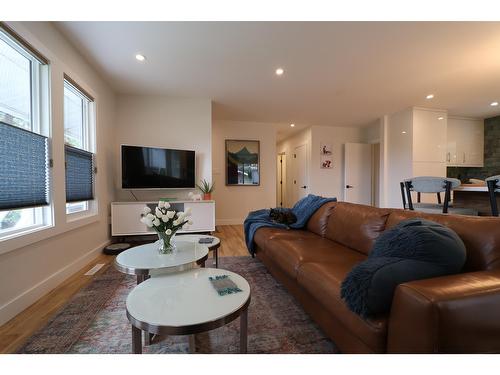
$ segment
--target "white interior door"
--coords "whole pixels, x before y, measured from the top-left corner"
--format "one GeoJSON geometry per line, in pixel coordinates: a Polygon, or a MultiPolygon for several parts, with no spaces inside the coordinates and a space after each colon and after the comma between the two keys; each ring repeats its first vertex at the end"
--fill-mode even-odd
{"type": "Polygon", "coordinates": [[[277,190],[276,205],[278,207],[284,207],[286,203],[285,204],[286,188],[286,154],[279,154],[277,157],[277,187],[276,192],[277,190]]]}
{"type": "Polygon", "coordinates": [[[345,173],[344,200],[348,202],[368,205],[372,205],[372,145],[368,144],[354,143],[346,143],[344,150],[344,175],[345,173]]]}
{"type": "Polygon", "coordinates": [[[293,158],[294,168],[293,190],[294,192],[294,203],[307,195],[309,190],[308,183],[307,157],[306,146],[305,144],[295,148],[294,153],[294,160],[293,158]]]}

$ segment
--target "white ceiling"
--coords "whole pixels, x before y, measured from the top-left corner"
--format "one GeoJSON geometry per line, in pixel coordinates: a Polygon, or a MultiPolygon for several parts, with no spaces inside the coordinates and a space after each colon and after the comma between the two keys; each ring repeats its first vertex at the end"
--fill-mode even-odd
{"type": "Polygon", "coordinates": [[[500,114],[500,109],[488,106],[491,101],[500,101],[500,23],[476,22],[214,22],[63,22],[55,24],[81,52],[103,75],[118,93],[149,94],[211,98],[214,103],[214,118],[219,119],[299,124],[297,129],[307,124],[342,126],[363,126],[381,116],[413,105],[448,109],[450,114],[485,118],[500,114]],[[145,63],[136,62],[135,53],[143,53],[148,59],[145,63]],[[273,73],[277,67],[284,67],[285,74],[279,78],[273,73]],[[436,97],[431,102],[424,98],[430,92],[436,97]]]}

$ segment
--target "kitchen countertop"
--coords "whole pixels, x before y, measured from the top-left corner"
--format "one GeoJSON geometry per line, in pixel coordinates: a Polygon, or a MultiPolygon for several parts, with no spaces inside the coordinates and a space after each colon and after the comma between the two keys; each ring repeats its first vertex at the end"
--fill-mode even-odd
{"type": "Polygon", "coordinates": [[[457,188],[453,189],[455,191],[461,191],[482,192],[488,192],[488,190],[487,186],[478,184],[463,184],[457,188]]]}

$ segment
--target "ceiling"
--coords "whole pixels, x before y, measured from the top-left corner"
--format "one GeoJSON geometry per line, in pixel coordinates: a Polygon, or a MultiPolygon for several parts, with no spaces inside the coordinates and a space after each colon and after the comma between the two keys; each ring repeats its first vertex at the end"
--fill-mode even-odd
{"type": "Polygon", "coordinates": [[[482,22],[59,22],[55,24],[119,93],[211,98],[214,103],[214,119],[298,124],[297,129],[306,125],[363,126],[382,116],[413,105],[447,109],[450,114],[484,118],[500,114],[500,108],[488,105],[493,101],[500,101],[500,23],[482,22]],[[141,64],[133,57],[139,52],[148,59],[141,64]],[[277,67],[283,67],[285,72],[280,78],[274,74],[277,67]],[[436,96],[431,100],[424,99],[429,92],[436,96]]]}

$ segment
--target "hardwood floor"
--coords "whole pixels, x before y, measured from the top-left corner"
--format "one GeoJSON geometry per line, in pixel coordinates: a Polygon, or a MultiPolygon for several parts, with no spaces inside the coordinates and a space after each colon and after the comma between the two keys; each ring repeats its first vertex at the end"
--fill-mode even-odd
{"type": "MultiPolygon", "coordinates": [[[[46,295],[5,324],[0,327],[0,353],[12,353],[23,344],[25,340],[33,334],[40,328],[74,295],[81,289],[89,284],[95,276],[103,272],[106,267],[104,267],[93,276],[85,276],[84,274],[95,265],[101,263],[108,264],[114,261],[114,256],[100,254],[97,258],[46,295]]],[[[233,225],[229,226],[217,226],[216,232],[213,234],[221,239],[221,246],[219,250],[219,256],[248,256],[249,254],[245,245],[242,225],[233,225]]]]}

